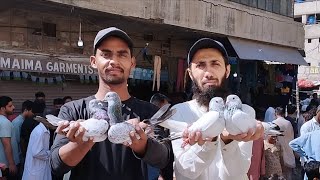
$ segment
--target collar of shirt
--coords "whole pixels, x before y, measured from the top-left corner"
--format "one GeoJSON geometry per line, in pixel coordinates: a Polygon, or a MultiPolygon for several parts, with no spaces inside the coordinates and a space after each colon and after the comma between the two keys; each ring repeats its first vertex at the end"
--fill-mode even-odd
{"type": "Polygon", "coordinates": [[[204,106],[202,106],[198,103],[196,99],[194,99],[190,101],[195,104],[199,109],[202,113],[204,113],[208,112],[208,108],[204,106]]]}
{"type": "Polygon", "coordinates": [[[23,120],[25,120],[24,116],[21,114],[18,116],[23,120]]]}
{"type": "Polygon", "coordinates": [[[42,131],[45,132],[50,133],[47,127],[42,123],[38,124],[40,125],[42,131]]]}
{"type": "Polygon", "coordinates": [[[315,117],[313,117],[312,120],[312,122],[319,126],[320,126],[319,122],[317,121],[315,117]]]}

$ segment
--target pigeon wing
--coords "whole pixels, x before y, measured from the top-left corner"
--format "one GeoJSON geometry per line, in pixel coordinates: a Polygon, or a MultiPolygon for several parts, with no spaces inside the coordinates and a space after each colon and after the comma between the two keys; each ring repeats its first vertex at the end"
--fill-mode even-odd
{"type": "Polygon", "coordinates": [[[233,114],[232,118],[232,122],[235,127],[239,127],[237,128],[241,131],[237,134],[244,133],[248,132],[249,129],[253,129],[255,131],[256,124],[256,120],[253,118],[252,114],[249,114],[244,112],[240,110],[238,110],[233,114]]]}
{"type": "Polygon", "coordinates": [[[58,126],[60,121],[66,121],[64,120],[59,118],[53,115],[49,114],[50,115],[46,115],[46,117],[49,123],[53,125],[54,126],[58,126]]]}
{"type": "Polygon", "coordinates": [[[202,134],[203,138],[210,138],[218,136],[222,132],[225,127],[225,124],[224,119],[219,117],[219,112],[215,111],[209,111],[199,118],[194,124],[187,129],[191,132],[193,132],[199,130],[203,133],[202,134]]]}
{"type": "Polygon", "coordinates": [[[246,113],[251,117],[249,118],[255,119],[256,117],[256,113],[254,109],[255,108],[253,108],[250,106],[246,104],[242,104],[242,111],[246,113]]]}
{"type": "Polygon", "coordinates": [[[161,126],[168,129],[173,132],[183,132],[188,126],[189,125],[185,122],[178,121],[172,120],[168,119],[170,120],[167,120],[159,124],[161,126]]]}

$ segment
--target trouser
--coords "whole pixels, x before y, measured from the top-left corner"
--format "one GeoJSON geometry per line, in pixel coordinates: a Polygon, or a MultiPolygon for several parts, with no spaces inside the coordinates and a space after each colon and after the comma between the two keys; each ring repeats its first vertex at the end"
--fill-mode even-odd
{"type": "MultiPolygon", "coordinates": [[[[22,178],[20,177],[19,176],[19,172],[15,173],[17,174],[12,174],[9,172],[9,168],[7,168],[3,174],[5,178],[6,176],[7,180],[19,180],[22,178]]],[[[20,168],[20,164],[16,165],[17,169],[18,171],[20,168]]]]}
{"type": "Polygon", "coordinates": [[[169,162],[166,167],[160,170],[160,173],[164,180],[173,180],[173,172],[174,166],[173,168],[174,156],[171,142],[168,142],[170,146],[170,158],[169,162]]]}
{"type": "Polygon", "coordinates": [[[293,175],[293,169],[289,167],[283,166],[282,169],[284,178],[287,180],[293,180],[292,173],[293,175]]]}
{"type": "Polygon", "coordinates": [[[177,76],[176,87],[176,91],[179,92],[183,91],[183,88],[184,84],[183,86],[184,74],[184,59],[179,59],[178,64],[178,71],[177,76]]]}
{"type": "Polygon", "coordinates": [[[155,81],[157,81],[157,91],[161,90],[160,89],[160,83],[161,67],[161,57],[156,55],[154,58],[154,69],[153,84],[152,91],[156,90],[155,89],[155,81]]]}
{"type": "Polygon", "coordinates": [[[159,176],[159,169],[149,165],[147,166],[148,172],[148,180],[158,180],[159,176]]]}

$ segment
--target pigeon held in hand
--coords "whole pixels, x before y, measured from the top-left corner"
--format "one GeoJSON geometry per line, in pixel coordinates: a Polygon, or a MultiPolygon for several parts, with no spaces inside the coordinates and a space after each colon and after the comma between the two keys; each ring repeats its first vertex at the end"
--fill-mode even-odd
{"type": "MultiPolygon", "coordinates": [[[[80,122],[80,124],[85,130],[84,136],[83,137],[83,141],[87,141],[92,137],[94,142],[99,142],[104,141],[107,137],[107,131],[109,127],[109,123],[105,120],[100,120],[92,118],[86,120],[84,120],[80,122]]],[[[48,122],[55,126],[58,126],[59,124],[60,123],[66,121],[64,120],[52,115],[46,115],[48,122]]],[[[62,131],[64,131],[66,133],[67,133],[70,127],[68,127],[62,131]]],[[[73,123],[74,122],[76,121],[71,121],[70,124],[71,127],[73,123]]]]}
{"type": "Polygon", "coordinates": [[[107,109],[108,105],[107,102],[98,100],[99,99],[92,99],[91,101],[90,99],[89,106],[90,114],[92,118],[100,120],[105,120],[109,121],[109,118],[107,113],[107,109]]]}
{"type": "MultiPolygon", "coordinates": [[[[127,122],[125,122],[123,117],[122,116],[122,104],[120,98],[116,92],[108,92],[105,97],[105,99],[108,103],[108,116],[110,120],[110,128],[108,132],[108,138],[110,142],[117,144],[121,144],[125,143],[132,144],[129,134],[133,130],[135,133],[135,129],[133,125],[127,122]]],[[[136,137],[139,138],[141,137],[136,137]]]]}
{"type": "Polygon", "coordinates": [[[224,100],[220,97],[215,97],[210,100],[209,107],[209,111],[201,116],[201,117],[188,128],[188,132],[191,133],[196,131],[200,131],[202,134],[202,138],[205,139],[209,138],[213,138],[221,134],[225,127],[225,122],[223,114],[224,110],[224,100]]]}
{"type": "MultiPolygon", "coordinates": [[[[226,124],[226,130],[232,135],[237,135],[243,133],[247,133],[250,129],[254,131],[255,131],[256,126],[256,122],[255,117],[252,117],[251,113],[244,112],[243,109],[243,105],[241,99],[236,95],[229,95],[226,100],[226,106],[224,112],[224,116],[226,124]]],[[[246,109],[250,109],[249,108],[246,108],[246,109]]],[[[254,108],[250,108],[251,109],[253,109],[254,108]]]]}

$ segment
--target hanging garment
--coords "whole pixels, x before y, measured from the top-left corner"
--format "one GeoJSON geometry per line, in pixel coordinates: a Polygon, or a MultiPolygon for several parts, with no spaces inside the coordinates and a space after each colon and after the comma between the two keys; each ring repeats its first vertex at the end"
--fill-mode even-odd
{"type": "Polygon", "coordinates": [[[174,84],[176,83],[177,72],[177,68],[178,62],[175,58],[170,58],[168,62],[168,69],[169,77],[168,88],[168,92],[170,93],[174,92],[175,88],[174,84]]]}
{"type": "Polygon", "coordinates": [[[184,71],[185,67],[184,69],[185,60],[183,59],[179,59],[178,64],[178,71],[177,76],[176,87],[176,91],[178,92],[182,92],[184,87],[183,88],[184,84],[183,82],[184,80],[184,71]]]}
{"type": "Polygon", "coordinates": [[[155,81],[157,81],[157,91],[161,90],[160,89],[160,82],[161,66],[161,57],[156,55],[155,54],[154,61],[154,69],[153,84],[152,91],[156,90],[155,89],[155,81]]]}

